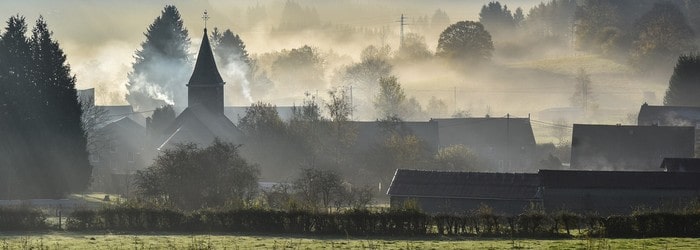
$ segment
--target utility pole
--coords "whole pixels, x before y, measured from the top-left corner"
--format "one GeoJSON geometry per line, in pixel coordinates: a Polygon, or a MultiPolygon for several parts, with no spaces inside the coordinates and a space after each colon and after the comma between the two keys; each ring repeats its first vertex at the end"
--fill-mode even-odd
{"type": "Polygon", "coordinates": [[[405,21],[405,17],[402,13],[399,21],[400,23],[400,48],[403,47],[404,41],[404,26],[406,25],[405,21]]]}
{"type": "Polygon", "coordinates": [[[509,125],[510,115],[511,114],[507,113],[506,118],[506,159],[506,163],[508,168],[512,167],[511,166],[510,159],[510,149],[509,130],[509,125]]]}
{"type": "Polygon", "coordinates": [[[351,120],[355,119],[354,118],[354,108],[353,91],[353,87],[354,86],[350,85],[350,109],[351,107],[350,112],[351,112],[350,115],[351,120]]]}
{"type": "Polygon", "coordinates": [[[457,88],[458,87],[454,86],[453,93],[453,99],[454,109],[454,113],[456,114],[458,110],[457,103],[457,88]]]}

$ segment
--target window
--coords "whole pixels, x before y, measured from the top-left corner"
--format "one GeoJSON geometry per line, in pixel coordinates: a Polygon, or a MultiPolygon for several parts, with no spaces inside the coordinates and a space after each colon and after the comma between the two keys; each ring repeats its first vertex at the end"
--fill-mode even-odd
{"type": "Polygon", "coordinates": [[[100,161],[100,158],[98,154],[96,153],[94,153],[89,155],[90,162],[96,163],[100,161]]]}
{"type": "Polygon", "coordinates": [[[110,152],[112,153],[116,153],[117,151],[116,143],[113,140],[109,142],[108,147],[110,152]]]}
{"type": "Polygon", "coordinates": [[[131,163],[135,162],[135,153],[133,152],[127,152],[127,156],[126,154],[127,160],[130,164],[131,163]]]}

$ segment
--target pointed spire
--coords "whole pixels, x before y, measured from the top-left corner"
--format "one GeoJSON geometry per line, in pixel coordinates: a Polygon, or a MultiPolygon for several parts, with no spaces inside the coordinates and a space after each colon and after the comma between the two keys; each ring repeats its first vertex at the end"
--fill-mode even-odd
{"type": "Polygon", "coordinates": [[[191,77],[188,86],[193,85],[223,85],[224,82],[218,71],[210,45],[208,37],[207,29],[205,27],[203,39],[199,50],[198,55],[192,76],[191,77]]]}

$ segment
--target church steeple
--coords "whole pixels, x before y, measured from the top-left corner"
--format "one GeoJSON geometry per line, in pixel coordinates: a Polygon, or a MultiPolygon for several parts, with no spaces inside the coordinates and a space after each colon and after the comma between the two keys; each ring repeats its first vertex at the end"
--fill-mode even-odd
{"type": "Polygon", "coordinates": [[[218,71],[210,45],[207,33],[207,29],[205,27],[203,39],[199,50],[198,55],[194,69],[193,73],[189,81],[189,85],[210,84],[218,84],[223,85],[224,83],[218,71]]]}
{"type": "MultiPolygon", "coordinates": [[[[207,29],[205,23],[204,34],[192,75],[187,85],[188,89],[188,106],[192,106],[196,104],[200,104],[204,106],[212,112],[223,113],[223,86],[225,83],[220,75],[216,65],[212,50],[209,42],[207,29]]],[[[203,18],[205,21],[209,18],[205,10],[203,18]]]]}

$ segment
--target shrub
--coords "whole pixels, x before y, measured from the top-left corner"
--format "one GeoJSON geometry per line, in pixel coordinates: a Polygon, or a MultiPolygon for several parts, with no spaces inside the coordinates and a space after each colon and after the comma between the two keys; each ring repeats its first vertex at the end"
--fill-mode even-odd
{"type": "Polygon", "coordinates": [[[30,230],[38,230],[47,229],[46,218],[44,214],[40,210],[36,209],[29,208],[23,207],[0,207],[0,231],[30,230]]]}

